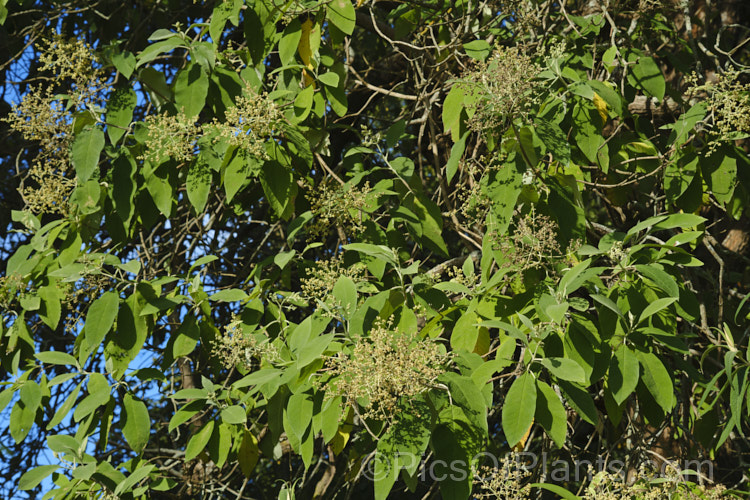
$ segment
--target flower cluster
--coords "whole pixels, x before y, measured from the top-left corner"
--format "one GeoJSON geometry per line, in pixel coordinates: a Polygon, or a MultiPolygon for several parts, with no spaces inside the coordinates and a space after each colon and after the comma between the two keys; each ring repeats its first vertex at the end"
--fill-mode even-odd
{"type": "Polygon", "coordinates": [[[504,48],[500,46],[486,62],[478,63],[473,71],[467,74],[460,84],[469,98],[464,101],[474,103],[468,108],[472,117],[469,122],[471,128],[478,131],[505,127],[514,115],[525,110],[533,101],[534,92],[539,85],[533,79],[542,69],[517,47],[504,48]]]}
{"type": "Polygon", "coordinates": [[[248,370],[255,368],[260,360],[271,362],[279,361],[280,357],[277,347],[271,343],[269,339],[262,335],[250,335],[243,332],[240,320],[236,317],[225,327],[223,335],[217,338],[213,345],[213,355],[219,359],[223,366],[229,369],[240,366],[248,370]]]}
{"type": "Polygon", "coordinates": [[[365,278],[366,269],[364,265],[360,263],[350,266],[344,266],[341,253],[330,259],[317,261],[312,268],[308,270],[306,277],[301,279],[301,294],[304,298],[317,301],[327,305],[330,309],[334,307],[332,292],[337,280],[342,276],[347,276],[355,282],[361,281],[365,278]]]}
{"type": "Polygon", "coordinates": [[[176,115],[162,114],[146,116],[145,122],[147,129],[144,153],[140,158],[150,162],[155,165],[161,162],[166,158],[171,158],[179,162],[186,162],[192,159],[198,137],[200,133],[200,127],[196,125],[195,121],[179,111],[176,115]]]}
{"type": "Polygon", "coordinates": [[[742,84],[739,80],[739,73],[732,71],[722,74],[717,74],[715,82],[698,85],[698,77],[694,74],[686,79],[689,85],[688,95],[695,96],[701,95],[705,97],[712,122],[712,128],[711,132],[714,137],[709,143],[709,152],[715,150],[721,142],[734,139],[750,133],[750,84],[742,84]]]}
{"type": "Polygon", "coordinates": [[[278,131],[279,126],[283,121],[283,115],[279,107],[265,93],[261,94],[256,93],[251,87],[247,86],[243,94],[237,99],[234,107],[228,109],[225,113],[225,120],[221,122],[217,120],[205,128],[214,133],[214,141],[224,140],[254,157],[267,158],[264,143],[278,131]]]}
{"type": "Polygon", "coordinates": [[[66,40],[58,35],[49,40],[41,42],[41,51],[39,59],[42,64],[41,71],[50,70],[54,75],[48,87],[32,87],[4,120],[27,140],[38,142],[38,153],[21,184],[20,191],[28,209],[33,213],[67,213],[69,197],[75,187],[75,176],[69,160],[69,154],[72,141],[73,113],[92,107],[96,102],[96,97],[107,85],[102,79],[93,49],[80,40],[66,40]],[[70,86],[66,95],[60,94],[61,87],[70,86]]]}
{"type": "Polygon", "coordinates": [[[332,374],[325,388],[327,398],[342,396],[349,404],[358,405],[364,409],[363,417],[387,421],[397,420],[399,409],[399,400],[405,399],[407,403],[416,396],[432,387],[440,374],[444,372],[449,357],[437,342],[429,338],[421,339],[417,336],[394,330],[390,324],[381,321],[375,323],[367,336],[356,339],[350,354],[341,353],[328,359],[326,365],[332,374]]]}
{"type": "Polygon", "coordinates": [[[536,213],[532,205],[532,210],[527,214],[517,219],[514,235],[503,234],[505,235],[495,234],[495,242],[494,246],[505,258],[502,266],[519,273],[531,268],[546,267],[552,261],[562,258],[561,249],[557,239],[558,224],[547,216],[536,213]]]}
{"type": "Polygon", "coordinates": [[[363,219],[371,189],[369,183],[365,183],[363,187],[359,188],[354,186],[334,186],[324,182],[306,194],[307,198],[311,205],[311,210],[316,219],[308,230],[308,240],[319,240],[321,236],[325,236],[331,227],[338,227],[357,234],[364,230],[363,219]]]}
{"type": "Polygon", "coordinates": [[[480,467],[476,474],[474,482],[478,486],[478,490],[475,494],[476,498],[485,498],[522,500],[530,498],[531,488],[527,481],[531,475],[531,471],[527,469],[514,453],[501,459],[497,467],[480,467]]]}

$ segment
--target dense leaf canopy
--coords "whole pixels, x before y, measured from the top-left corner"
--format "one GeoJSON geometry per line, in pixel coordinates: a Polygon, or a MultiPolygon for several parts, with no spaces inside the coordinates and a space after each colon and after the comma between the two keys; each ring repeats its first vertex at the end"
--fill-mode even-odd
{"type": "Polygon", "coordinates": [[[0,255],[0,496],[11,498],[489,498],[707,498],[747,494],[750,410],[747,291],[750,193],[749,7],[738,1],[367,0],[83,1],[9,0],[0,2],[0,72],[2,76],[0,255]]]}

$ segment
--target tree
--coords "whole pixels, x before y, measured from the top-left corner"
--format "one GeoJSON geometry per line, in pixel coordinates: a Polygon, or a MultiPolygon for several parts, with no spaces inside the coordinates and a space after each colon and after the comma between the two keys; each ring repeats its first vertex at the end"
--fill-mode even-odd
{"type": "Polygon", "coordinates": [[[5,78],[4,221],[0,354],[4,495],[55,498],[326,498],[501,497],[665,494],[675,498],[717,498],[726,486],[741,494],[746,467],[734,457],[748,452],[748,376],[746,214],[750,192],[747,8],[740,3],[531,1],[443,2],[233,0],[206,4],[5,2],[0,11],[8,62],[0,68],[5,78]],[[648,462],[662,470],[656,481],[640,467],[648,462]],[[595,465],[595,477],[586,479],[582,460],[595,465]]]}

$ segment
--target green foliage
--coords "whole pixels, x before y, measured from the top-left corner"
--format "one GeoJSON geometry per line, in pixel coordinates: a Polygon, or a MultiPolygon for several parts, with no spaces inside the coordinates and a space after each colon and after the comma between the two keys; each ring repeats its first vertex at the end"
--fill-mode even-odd
{"type": "MultiPolygon", "coordinates": [[[[50,88],[31,88],[5,122],[39,150],[25,160],[28,184],[22,186],[1,283],[0,408],[8,407],[7,433],[13,446],[50,450],[53,460],[14,476],[15,487],[52,498],[152,498],[168,490],[185,498],[226,497],[335,498],[346,495],[408,498],[438,490],[445,500],[546,490],[564,498],[592,498],[599,493],[649,499],[657,491],[675,498],[715,498],[722,490],[705,490],[677,476],[623,486],[609,476],[557,479],[542,468],[504,476],[511,450],[569,462],[605,455],[633,474],[653,456],[683,460],[709,459],[728,470],[722,445],[746,452],[750,404],[744,286],[748,260],[715,238],[728,222],[743,218],[750,196],[744,125],[728,131],[727,122],[749,108],[741,73],[728,72],[714,85],[670,77],[705,65],[688,35],[650,1],[651,15],[635,15],[618,2],[591,10],[572,2],[523,1],[478,6],[464,2],[374,4],[341,0],[292,3],[232,0],[201,6],[184,23],[156,25],[138,47],[119,43],[49,42],[42,59],[50,88]],[[55,56],[89,60],[91,68],[67,69],[55,56]],[[657,116],[656,108],[671,101],[671,112],[657,116]],[[661,435],[681,443],[667,450],[661,435]],[[689,62],[672,60],[676,46],[689,62]]],[[[16,7],[2,4],[0,24],[16,7]]]]}

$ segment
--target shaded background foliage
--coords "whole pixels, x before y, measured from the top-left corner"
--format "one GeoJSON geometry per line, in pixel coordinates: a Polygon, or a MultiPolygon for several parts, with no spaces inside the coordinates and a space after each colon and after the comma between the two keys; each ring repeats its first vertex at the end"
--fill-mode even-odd
{"type": "MultiPolygon", "coordinates": [[[[645,458],[712,459],[716,481],[746,491],[747,361],[746,311],[748,167],[746,147],[748,7],[739,2],[358,2],[249,3],[119,2],[11,2],[2,7],[3,115],[40,84],[61,95],[77,89],[38,61],[43,39],[83,40],[99,55],[97,89],[67,115],[72,153],[67,176],[78,184],[64,213],[33,211],[18,193],[40,149],[1,122],[3,220],[4,320],[0,360],[9,425],[2,428],[4,496],[37,487],[35,477],[18,480],[29,464],[53,464],[58,497],[118,495],[272,497],[293,489],[300,498],[374,494],[358,465],[402,451],[458,460],[484,449],[503,456],[512,446],[568,460],[602,456],[624,460],[631,475],[645,458]],[[438,344],[454,354],[440,378],[401,399],[396,421],[365,420],[362,399],[338,414],[308,377],[340,375],[325,358],[350,355],[360,334],[396,328],[414,336],[414,351],[438,344]],[[186,130],[226,123],[240,96],[257,94],[285,113],[257,156],[226,145],[232,137],[179,140],[187,159],[167,154],[148,159],[170,125],[155,118],[166,113],[186,130]],[[342,262],[324,274],[321,265],[343,252],[342,262]],[[61,475],[58,455],[79,468],[61,475]],[[71,416],[54,417],[67,400],[71,416]]],[[[373,487],[376,497],[426,495],[466,498],[472,481],[416,482],[414,470],[387,469],[373,487]]],[[[385,362],[365,369],[389,371],[398,358],[383,354],[385,362]]],[[[545,481],[538,468],[530,480],[545,481]]]]}

